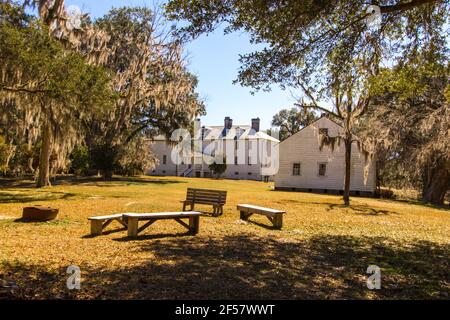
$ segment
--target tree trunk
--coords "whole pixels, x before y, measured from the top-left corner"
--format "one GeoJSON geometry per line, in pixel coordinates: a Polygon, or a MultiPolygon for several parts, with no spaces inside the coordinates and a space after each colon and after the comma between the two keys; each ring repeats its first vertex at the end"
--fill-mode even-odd
{"type": "Polygon", "coordinates": [[[33,166],[33,149],[33,143],[31,139],[30,140],[30,135],[29,130],[26,131],[27,139],[27,149],[28,155],[29,157],[27,161],[27,165],[28,169],[31,174],[35,174],[35,169],[33,166]]]}
{"type": "Polygon", "coordinates": [[[433,204],[438,205],[443,205],[445,196],[447,191],[449,190],[450,182],[449,164],[444,162],[445,161],[438,161],[438,165],[434,166],[429,166],[425,169],[423,181],[422,198],[424,202],[433,204]]]}
{"type": "Polygon", "coordinates": [[[343,197],[344,203],[347,207],[350,203],[350,185],[351,165],[351,146],[352,148],[351,138],[346,138],[345,143],[345,170],[344,191],[344,195],[343,197]]]}
{"type": "Polygon", "coordinates": [[[112,180],[113,174],[113,170],[111,170],[107,169],[109,170],[104,170],[103,175],[104,180],[112,180]]]}
{"type": "Polygon", "coordinates": [[[42,134],[42,143],[40,155],[39,166],[39,172],[38,176],[37,187],[51,186],[50,179],[50,157],[51,153],[52,135],[50,124],[47,122],[44,126],[42,134]]]}

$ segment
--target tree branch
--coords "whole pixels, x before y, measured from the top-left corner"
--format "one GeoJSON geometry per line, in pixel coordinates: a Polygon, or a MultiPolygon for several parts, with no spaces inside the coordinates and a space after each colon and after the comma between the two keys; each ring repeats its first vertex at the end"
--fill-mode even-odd
{"type": "Polygon", "coordinates": [[[412,1],[405,3],[398,3],[394,5],[382,6],[380,6],[381,14],[394,13],[392,12],[405,11],[425,4],[432,3],[440,2],[440,0],[412,0],[412,1]]]}
{"type": "Polygon", "coordinates": [[[2,85],[0,87],[0,91],[19,92],[30,93],[34,94],[39,93],[46,93],[50,92],[49,90],[37,89],[31,89],[23,87],[10,87],[2,85]]]}
{"type": "Polygon", "coordinates": [[[318,105],[306,105],[297,103],[293,104],[298,107],[305,108],[314,109],[322,111],[335,117],[339,119],[342,119],[342,117],[341,117],[336,113],[320,106],[318,105]]]}

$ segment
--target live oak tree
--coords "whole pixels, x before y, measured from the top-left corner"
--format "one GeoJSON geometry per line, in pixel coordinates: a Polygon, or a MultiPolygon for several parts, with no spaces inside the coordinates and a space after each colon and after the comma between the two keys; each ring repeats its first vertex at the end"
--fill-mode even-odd
{"type": "Polygon", "coordinates": [[[382,170],[390,181],[384,181],[395,186],[414,188],[421,191],[422,199],[426,202],[436,204],[443,204],[445,195],[450,186],[450,100],[448,94],[450,90],[450,66],[448,60],[448,50],[444,46],[438,47],[434,46],[416,55],[412,55],[404,64],[397,65],[390,69],[382,69],[378,77],[374,78],[372,84],[373,98],[365,116],[367,125],[362,126],[361,130],[365,136],[376,143],[378,154],[384,155],[382,170]]]}
{"type": "Polygon", "coordinates": [[[197,113],[203,112],[203,106],[194,89],[197,84],[197,79],[186,70],[182,46],[170,34],[159,28],[159,17],[146,8],[125,8],[112,10],[107,16],[92,22],[87,15],[80,15],[80,24],[74,27],[66,10],[64,0],[49,1],[45,0],[26,0],[24,4],[36,7],[42,24],[46,27],[50,36],[58,42],[68,51],[81,55],[90,66],[104,66],[111,76],[110,86],[114,89],[114,99],[112,107],[93,118],[85,120],[77,132],[85,133],[92,153],[91,158],[98,160],[106,177],[110,177],[117,162],[126,163],[126,150],[131,150],[126,144],[135,144],[136,140],[143,141],[147,134],[154,134],[158,131],[165,131],[171,127],[184,126],[197,113]]]}
{"type": "Polygon", "coordinates": [[[307,109],[301,108],[293,108],[289,109],[284,109],[278,112],[273,118],[271,123],[274,127],[278,128],[279,136],[279,140],[282,141],[293,135],[319,118],[315,115],[315,113],[307,109]]]}
{"type": "Polygon", "coordinates": [[[2,59],[2,74],[0,85],[0,100],[2,116],[11,139],[21,140],[27,139],[28,143],[40,141],[39,169],[37,183],[38,187],[50,185],[50,161],[53,153],[54,167],[63,166],[67,152],[80,139],[79,130],[82,120],[88,118],[109,104],[111,100],[108,75],[103,68],[87,64],[83,56],[73,51],[66,50],[61,43],[50,36],[48,28],[33,17],[27,15],[15,4],[5,1],[1,4],[0,37],[0,55],[2,59]],[[20,122],[15,119],[16,115],[20,115],[20,122]]]}
{"type": "Polygon", "coordinates": [[[211,32],[222,23],[226,24],[225,33],[242,30],[249,34],[252,43],[259,44],[262,49],[240,57],[241,65],[237,81],[242,85],[251,87],[256,90],[270,90],[271,85],[277,84],[283,87],[289,86],[300,89],[309,101],[300,104],[306,108],[313,108],[327,113],[341,121],[345,129],[341,137],[326,137],[322,139],[324,144],[328,142],[332,145],[337,141],[343,141],[346,149],[346,172],[344,201],[348,205],[349,173],[352,142],[359,139],[354,135],[355,125],[364,113],[370,100],[367,79],[378,72],[380,63],[386,60],[401,60],[406,53],[416,51],[434,41],[438,41],[443,38],[449,5],[447,0],[385,0],[373,2],[378,7],[369,7],[369,2],[362,0],[348,0],[326,1],[309,0],[305,1],[289,0],[283,1],[233,0],[227,1],[169,0],[166,6],[169,18],[188,22],[178,31],[187,39],[211,32]],[[379,16],[372,14],[379,9],[379,16]]]}
{"type": "Polygon", "coordinates": [[[102,153],[105,148],[109,150],[109,157],[103,160],[101,165],[106,178],[111,177],[115,164],[128,148],[126,144],[133,143],[133,139],[143,139],[145,135],[150,138],[157,133],[167,133],[180,127],[185,127],[194,116],[201,113],[203,109],[203,105],[195,91],[197,79],[187,71],[183,48],[178,40],[174,38],[158,24],[159,18],[155,13],[146,8],[121,8],[111,10],[108,14],[95,22],[95,28],[103,31],[109,39],[104,47],[114,52],[105,62],[106,66],[114,72],[113,85],[119,96],[113,109],[90,123],[88,142],[94,153],[102,153]]]}

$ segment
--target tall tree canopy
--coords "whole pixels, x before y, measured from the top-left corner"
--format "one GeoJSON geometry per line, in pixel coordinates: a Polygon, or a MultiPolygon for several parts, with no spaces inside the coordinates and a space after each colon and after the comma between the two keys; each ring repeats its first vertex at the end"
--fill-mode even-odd
{"type": "Polygon", "coordinates": [[[372,4],[379,6],[381,18],[379,25],[372,28],[367,19],[372,16],[368,12],[370,1],[362,0],[338,0],[334,1],[312,0],[270,0],[266,1],[254,0],[169,0],[166,8],[171,19],[184,20],[189,23],[180,30],[186,36],[196,37],[203,33],[212,32],[221,22],[226,24],[226,33],[244,29],[250,36],[252,43],[262,44],[264,49],[240,57],[242,65],[237,80],[243,85],[250,86],[256,89],[268,89],[271,84],[296,85],[300,74],[303,78],[308,77],[308,83],[317,90],[325,88],[323,79],[313,76],[322,72],[324,58],[334,53],[335,44],[346,44],[347,50],[343,50],[341,59],[351,61],[357,56],[363,57],[376,67],[381,57],[401,58],[405,52],[415,50],[431,40],[435,41],[444,39],[444,27],[449,13],[449,0],[389,0],[373,1],[372,4]]]}
{"type": "Polygon", "coordinates": [[[284,109],[279,112],[273,117],[271,125],[278,128],[280,142],[281,141],[285,140],[313,122],[318,119],[315,113],[307,109],[303,108],[293,108],[289,109],[284,109]]]}
{"type": "Polygon", "coordinates": [[[105,62],[106,66],[114,72],[113,85],[120,96],[113,109],[109,112],[91,122],[88,140],[91,147],[100,146],[100,154],[107,147],[111,152],[108,161],[102,161],[106,168],[100,168],[109,176],[118,156],[130,141],[141,136],[146,133],[150,136],[156,132],[167,133],[180,127],[185,127],[192,118],[203,111],[203,106],[195,90],[197,79],[187,71],[182,47],[177,39],[159,29],[158,18],[152,11],[146,8],[121,8],[112,10],[106,15],[95,22],[95,28],[103,31],[109,37],[105,48],[114,52],[105,62]]]}
{"type": "MultiPolygon", "coordinates": [[[[149,150],[147,141],[152,135],[182,126],[186,128],[193,117],[204,112],[204,107],[196,92],[197,79],[187,71],[183,47],[157,15],[147,8],[128,8],[114,9],[102,18],[93,21],[86,15],[80,15],[75,25],[65,6],[64,0],[27,0],[20,4],[7,0],[0,3],[1,25],[0,46],[2,61],[2,71],[0,86],[1,133],[6,137],[2,143],[2,154],[7,153],[7,163],[17,146],[26,143],[30,155],[36,145],[40,153],[38,186],[48,185],[50,169],[66,168],[66,158],[76,143],[87,144],[94,159],[99,157],[105,174],[110,175],[116,163],[122,171],[133,172],[148,165],[144,152],[149,150]],[[37,7],[39,18],[25,14],[27,6],[37,7]],[[137,151],[141,157],[135,157],[137,151]]],[[[30,158],[30,172],[34,169],[30,158]]]]}
{"type": "Polygon", "coordinates": [[[26,15],[20,7],[8,1],[0,4],[0,53],[2,64],[1,68],[2,74],[0,81],[0,109],[6,137],[9,143],[19,144],[25,142],[30,146],[39,140],[41,147],[39,161],[39,173],[38,186],[49,185],[50,159],[54,153],[54,167],[64,167],[67,153],[82,136],[79,131],[83,121],[101,111],[112,102],[112,93],[109,86],[110,77],[104,68],[88,64],[80,53],[64,49],[62,44],[51,36],[47,27],[34,17],[26,15]]]}
{"type": "Polygon", "coordinates": [[[369,106],[365,123],[370,125],[362,125],[364,135],[376,143],[383,166],[380,169],[386,172],[386,183],[402,187],[412,187],[422,191],[422,197],[427,203],[442,204],[446,193],[450,186],[450,95],[450,65],[447,58],[448,51],[443,51],[433,48],[413,57],[404,65],[398,65],[391,69],[383,69],[378,77],[373,79],[372,89],[374,98],[369,106]]]}

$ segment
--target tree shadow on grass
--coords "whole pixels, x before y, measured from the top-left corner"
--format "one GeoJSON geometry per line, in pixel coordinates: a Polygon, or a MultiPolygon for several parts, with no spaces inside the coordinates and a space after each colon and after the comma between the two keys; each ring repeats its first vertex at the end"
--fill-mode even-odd
{"type": "Polygon", "coordinates": [[[352,213],[354,214],[366,216],[370,215],[371,216],[395,215],[399,215],[400,213],[393,211],[390,210],[376,209],[368,205],[352,205],[346,206],[343,204],[339,204],[323,202],[308,202],[308,204],[321,205],[325,205],[329,207],[325,210],[327,211],[340,210],[344,209],[353,211],[352,213]]]}
{"type": "Polygon", "coordinates": [[[348,206],[336,204],[328,204],[329,208],[328,211],[330,210],[339,209],[343,209],[347,208],[353,210],[354,214],[367,216],[368,215],[372,216],[393,215],[398,215],[399,213],[390,210],[374,209],[374,208],[367,205],[350,205],[348,206]]]}
{"type": "Polygon", "coordinates": [[[82,279],[81,290],[66,290],[66,266],[57,271],[50,271],[40,265],[0,264],[0,276],[19,285],[18,297],[32,298],[126,299],[342,299],[374,298],[379,299],[448,299],[450,291],[449,246],[423,241],[405,244],[386,238],[377,238],[324,235],[301,241],[290,239],[284,242],[280,239],[256,237],[248,235],[237,235],[220,238],[192,237],[176,237],[164,240],[140,241],[133,250],[139,253],[151,253],[152,258],[148,258],[139,265],[114,268],[104,265],[92,267],[81,265],[82,279]],[[366,286],[367,267],[374,264],[381,268],[381,290],[368,290],[366,286]]]}
{"type": "MultiPolygon", "coordinates": [[[[54,180],[52,179],[52,186],[67,185],[74,185],[95,186],[104,187],[138,185],[146,185],[150,184],[157,185],[175,184],[182,183],[186,183],[188,182],[171,179],[164,180],[162,179],[158,179],[134,177],[116,177],[106,180],[100,177],[86,177],[64,176],[59,176],[54,180]]],[[[31,188],[35,187],[35,182],[30,179],[0,179],[0,186],[3,188],[31,188]]]]}
{"type": "Polygon", "coordinates": [[[170,184],[187,183],[187,182],[170,179],[165,180],[159,179],[148,178],[132,177],[114,177],[110,179],[106,180],[100,177],[88,177],[78,178],[70,176],[68,177],[62,177],[58,178],[57,185],[83,185],[88,186],[93,185],[101,187],[121,186],[138,185],[163,185],[170,184]]]}
{"type": "Polygon", "coordinates": [[[20,191],[3,191],[3,189],[0,193],[0,203],[21,203],[38,202],[58,200],[67,200],[76,197],[77,195],[73,193],[60,192],[52,191],[43,191],[41,192],[33,190],[33,193],[27,192],[22,190],[20,191]]]}

